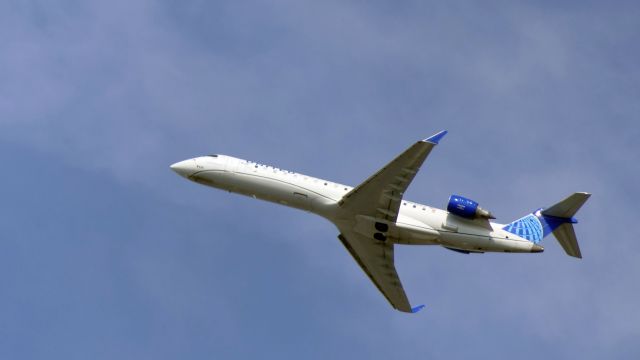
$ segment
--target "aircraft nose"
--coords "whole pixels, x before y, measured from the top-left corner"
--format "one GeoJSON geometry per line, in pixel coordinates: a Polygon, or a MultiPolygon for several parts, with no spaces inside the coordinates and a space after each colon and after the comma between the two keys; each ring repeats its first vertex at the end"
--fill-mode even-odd
{"type": "Polygon", "coordinates": [[[196,172],[196,166],[195,159],[189,159],[187,160],[182,161],[172,164],[170,167],[172,170],[181,176],[187,178],[195,172],[196,172]]]}

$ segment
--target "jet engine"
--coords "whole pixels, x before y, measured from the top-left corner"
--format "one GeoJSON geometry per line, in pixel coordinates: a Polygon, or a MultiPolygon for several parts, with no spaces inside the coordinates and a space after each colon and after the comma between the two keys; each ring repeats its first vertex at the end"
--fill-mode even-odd
{"type": "Polygon", "coordinates": [[[478,203],[474,201],[458,195],[451,195],[448,202],[447,211],[454,214],[464,218],[471,219],[481,218],[488,219],[495,219],[495,217],[488,211],[480,207],[478,203]]]}

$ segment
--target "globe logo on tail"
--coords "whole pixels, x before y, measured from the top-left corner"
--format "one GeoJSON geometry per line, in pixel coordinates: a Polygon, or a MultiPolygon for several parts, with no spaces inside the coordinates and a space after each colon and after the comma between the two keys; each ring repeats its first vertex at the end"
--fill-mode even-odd
{"type": "Polygon", "coordinates": [[[528,215],[509,224],[502,229],[504,230],[528,240],[534,243],[537,243],[541,241],[543,237],[543,227],[541,223],[537,217],[532,214],[528,215]]]}

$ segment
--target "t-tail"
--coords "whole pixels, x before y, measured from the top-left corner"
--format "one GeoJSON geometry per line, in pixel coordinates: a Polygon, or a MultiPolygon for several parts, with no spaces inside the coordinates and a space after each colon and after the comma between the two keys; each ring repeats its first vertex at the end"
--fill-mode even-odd
{"type": "Polygon", "coordinates": [[[519,236],[536,244],[552,232],[566,253],[571,256],[578,258],[582,258],[581,252],[578,243],[574,230],[573,225],[579,222],[573,217],[592,194],[582,192],[578,192],[571,195],[565,199],[550,207],[545,209],[540,209],[503,227],[504,230],[519,236]]]}

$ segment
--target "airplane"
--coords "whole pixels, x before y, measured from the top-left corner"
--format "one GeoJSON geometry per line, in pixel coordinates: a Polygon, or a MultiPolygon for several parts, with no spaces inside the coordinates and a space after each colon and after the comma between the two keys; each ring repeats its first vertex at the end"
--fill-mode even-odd
{"type": "Polygon", "coordinates": [[[394,263],[394,245],[439,245],[447,249],[466,254],[490,252],[519,253],[543,253],[540,240],[552,233],[568,255],[578,258],[582,257],[573,226],[578,221],[573,217],[592,194],[576,192],[552,206],[538,209],[508,224],[489,222],[495,217],[476,202],[459,195],[451,195],[446,210],[405,200],[404,194],[430,152],[448,132],[442,131],[415,143],[359,185],[353,187],[255,162],[218,154],[197,157],[178,162],[169,167],[178,174],[197,183],[311,212],[330,220],[339,230],[338,239],[393,308],[402,312],[416,313],[425,305],[411,306],[396,271],[394,263]]]}

